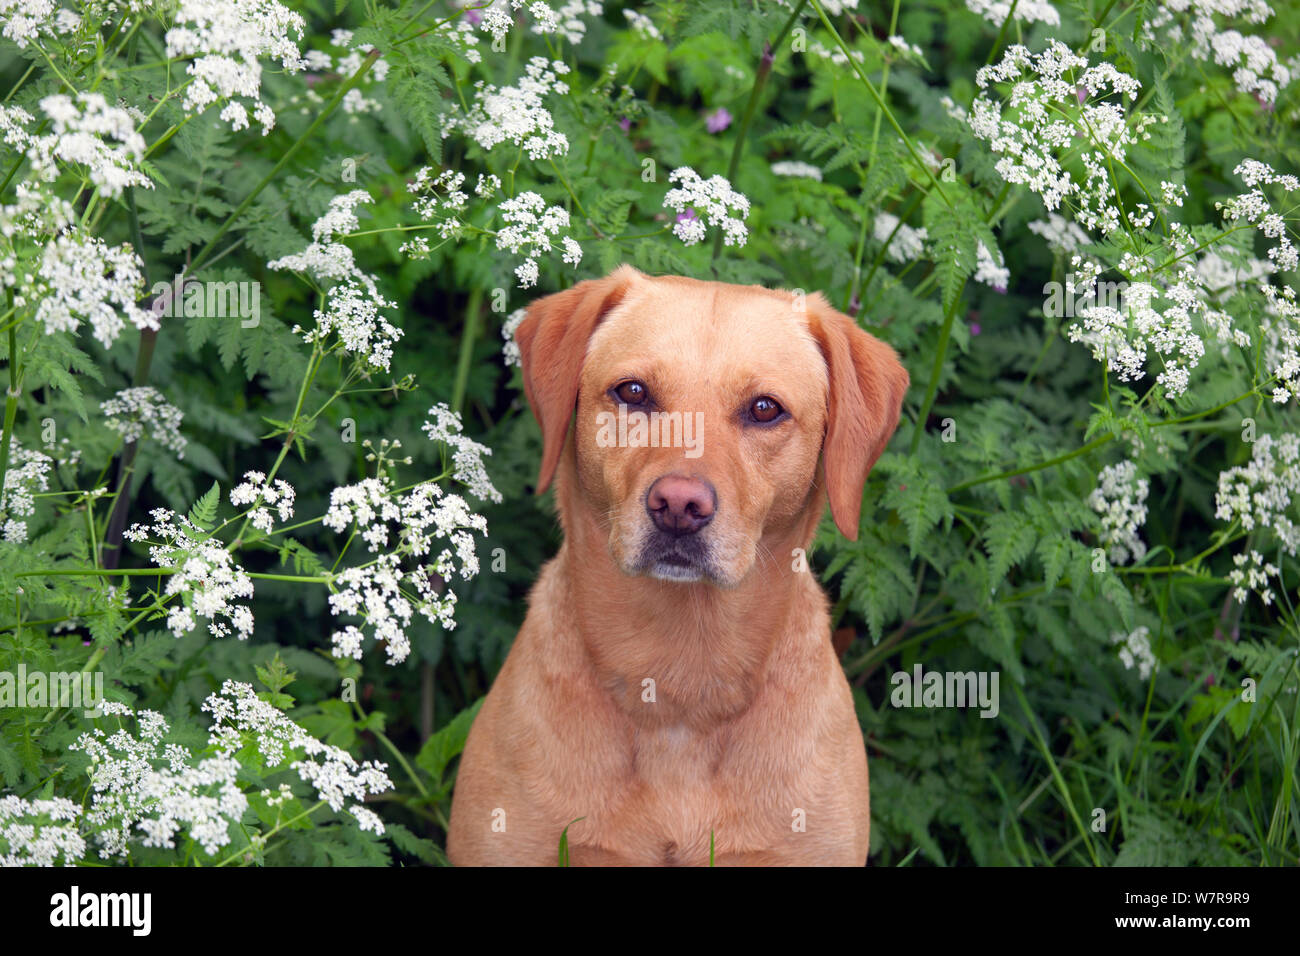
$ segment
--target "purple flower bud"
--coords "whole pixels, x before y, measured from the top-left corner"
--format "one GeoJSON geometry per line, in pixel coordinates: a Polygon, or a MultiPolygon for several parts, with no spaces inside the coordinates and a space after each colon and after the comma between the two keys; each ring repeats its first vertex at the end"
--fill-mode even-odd
{"type": "Polygon", "coordinates": [[[733,117],[725,107],[720,107],[706,117],[706,128],[709,133],[718,133],[726,129],[731,124],[733,117]]]}
{"type": "Polygon", "coordinates": [[[627,117],[622,117],[618,122],[619,127],[626,133],[630,131],[631,125],[631,120],[627,117]]]}
{"type": "Polygon", "coordinates": [[[476,26],[482,22],[482,14],[477,9],[469,9],[464,12],[464,14],[468,22],[476,26]]]}
{"type": "Polygon", "coordinates": [[[675,217],[675,221],[679,222],[695,220],[699,218],[693,207],[687,207],[684,211],[680,213],[675,217]]]}
{"type": "MultiPolygon", "coordinates": [[[[978,323],[971,323],[969,327],[970,334],[973,336],[978,336],[981,332],[981,325],[978,323]]],[[[1006,291],[1004,290],[998,290],[1001,291],[1006,291]]]]}

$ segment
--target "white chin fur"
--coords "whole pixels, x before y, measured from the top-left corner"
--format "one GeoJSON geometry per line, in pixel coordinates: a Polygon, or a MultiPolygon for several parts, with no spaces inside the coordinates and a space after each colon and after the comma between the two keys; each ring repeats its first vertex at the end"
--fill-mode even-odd
{"type": "Polygon", "coordinates": [[[678,582],[693,582],[701,580],[704,576],[702,571],[696,567],[657,562],[649,570],[650,576],[658,580],[678,582]]]}

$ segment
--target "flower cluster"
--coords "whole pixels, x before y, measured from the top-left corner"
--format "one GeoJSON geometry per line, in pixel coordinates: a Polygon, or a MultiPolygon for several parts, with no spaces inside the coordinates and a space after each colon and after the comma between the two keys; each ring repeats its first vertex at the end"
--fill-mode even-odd
{"type": "Polygon", "coordinates": [[[343,350],[356,356],[370,366],[387,370],[390,366],[394,346],[403,333],[381,313],[381,309],[396,308],[396,304],[381,295],[374,277],[358,268],[351,249],[337,239],[358,227],[357,205],[373,201],[371,195],[363,189],[333,197],[327,210],[312,226],[313,240],[302,252],[268,262],[268,268],[288,270],[305,274],[328,286],[323,309],[314,310],[315,328],[305,332],[299,325],[292,328],[308,343],[323,342],[336,333],[343,350]]]}
{"type": "Polygon", "coordinates": [[[120,335],[128,319],[136,328],[157,330],[160,326],[156,314],[138,306],[137,301],[143,295],[144,283],[140,259],[128,244],[110,248],[100,237],[69,231],[46,243],[36,276],[15,298],[16,306],[37,300],[36,319],[43,324],[47,333],[76,332],[83,320],[90,322],[93,335],[105,348],[110,348],[120,335]]]}
{"type": "Polygon", "coordinates": [[[1228,578],[1234,586],[1233,597],[1239,603],[1244,603],[1248,595],[1252,591],[1258,595],[1265,606],[1271,605],[1273,601],[1273,593],[1269,585],[1270,578],[1280,579],[1280,571],[1278,567],[1265,561],[1258,551],[1253,550],[1248,553],[1239,553],[1233,556],[1234,569],[1229,572],[1228,578]]]}
{"type": "Polygon", "coordinates": [[[1139,679],[1144,680],[1148,679],[1153,671],[1159,669],[1159,664],[1151,648],[1149,627],[1141,626],[1129,634],[1115,633],[1111,634],[1111,643],[1119,645],[1119,656],[1126,669],[1137,667],[1139,679]]]}
{"type": "Polygon", "coordinates": [[[184,413],[165,401],[159,391],[150,385],[120,390],[114,398],[101,402],[101,411],[105,416],[105,426],[119,434],[126,443],[138,442],[145,434],[164,447],[175,452],[178,459],[183,459],[188,440],[179,432],[184,413]]]}
{"type": "Polygon", "coordinates": [[[722,229],[724,244],[742,246],[747,242],[748,232],[743,221],[750,211],[750,201],[742,194],[735,190],[725,176],[715,175],[704,181],[691,167],[678,167],[669,174],[669,181],[678,185],[667,192],[663,202],[663,207],[678,213],[672,232],[688,246],[703,241],[706,234],[706,225],[722,229]]]}
{"type": "Polygon", "coordinates": [[[500,88],[479,83],[473,104],[463,116],[452,115],[447,129],[461,129],[485,150],[490,150],[506,141],[522,147],[531,160],[547,159],[567,153],[569,146],[567,137],[556,130],[552,114],[544,105],[544,98],[551,93],[562,95],[568,93],[568,85],[561,78],[569,72],[569,67],[561,61],[550,61],[543,57],[532,57],[525,68],[525,75],[516,86],[500,88]]]}
{"type": "MultiPolygon", "coordinates": [[[[386,474],[334,489],[323,524],[339,534],[353,527],[374,554],[387,547],[395,533],[396,545],[365,565],[349,568],[338,574],[329,602],[332,615],[360,616],[376,640],[384,643],[390,665],[407,659],[411,646],[405,631],[416,612],[447,629],[454,628],[455,593],[444,586],[455,572],[468,581],[479,569],[472,530],[487,534],[486,521],[471,512],[461,496],[445,494],[437,484],[425,481],[404,495],[397,492],[386,474]],[[426,562],[436,541],[448,543],[431,563],[426,562]],[[416,558],[415,566],[407,572],[401,565],[407,556],[416,558]]],[[[331,635],[334,656],[360,658],[365,634],[359,626],[349,625],[331,635]]]]}
{"type": "MultiPolygon", "coordinates": [[[[83,820],[94,832],[101,858],[127,857],[133,837],[146,847],[174,848],[182,830],[209,858],[231,843],[231,827],[238,826],[250,803],[240,781],[240,755],[254,749],[264,770],[276,770],[296,756],[288,768],[313,787],[319,797],[338,813],[349,799],[358,801],[392,788],[384,763],[359,763],[345,751],[319,741],[269,703],[260,699],[249,684],[226,680],[219,692],[208,696],[201,708],[212,716],[206,752],[198,756],[179,744],[166,742],[170,724],[159,714],[150,710],[134,711],[123,703],[108,701],[100,705],[104,715],[135,720],[135,734],[122,727],[110,734],[98,728],[81,736],[71,747],[88,755],[91,804],[83,820]]],[[[348,808],[363,827],[383,833],[382,822],[362,806],[348,808]]],[[[287,784],[281,784],[279,804],[292,795],[287,784]]]]}
{"type": "MultiPolygon", "coordinates": [[[[347,800],[363,801],[366,797],[393,789],[384,763],[369,761],[359,763],[346,751],[318,740],[274,706],[258,697],[250,684],[226,680],[218,694],[209,695],[201,708],[212,715],[209,745],[233,754],[252,742],[268,770],[278,768],[293,756],[302,754],[288,766],[316,790],[318,799],[325,801],[335,812],[342,810],[347,800]]],[[[382,824],[371,814],[366,818],[375,832],[383,833],[382,824]]],[[[354,805],[348,809],[361,821],[363,808],[354,805]]]]}
{"type": "Polygon", "coordinates": [[[499,210],[505,225],[497,232],[495,243],[497,248],[518,256],[522,248],[525,260],[514,270],[522,288],[529,288],[535,285],[539,277],[538,257],[551,249],[552,237],[559,238],[563,248],[562,261],[575,266],[581,261],[582,249],[571,237],[559,235],[569,226],[569,213],[559,206],[548,206],[538,193],[527,191],[500,203],[499,210]]]}
{"type": "Polygon", "coordinates": [[[966,7],[1000,29],[1012,14],[1015,20],[1030,23],[1043,22],[1055,27],[1060,25],[1059,13],[1053,5],[1045,0],[1022,0],[1014,4],[1007,0],[965,0],[966,7]]]}
{"type": "Polygon", "coordinates": [[[0,494],[0,516],[3,520],[2,534],[5,542],[20,543],[28,539],[27,520],[35,511],[35,493],[47,491],[49,486],[49,473],[54,463],[53,459],[39,451],[23,448],[16,437],[11,437],[10,457],[0,494]]]}
{"type": "Polygon", "coordinates": [[[151,510],[153,525],[135,524],[123,533],[128,541],[150,543],[149,555],[155,565],[172,571],[164,592],[167,597],[182,595],[184,604],[173,606],[167,615],[167,626],[178,639],[195,628],[195,616],[209,620],[208,630],[215,637],[229,636],[232,626],[241,640],[247,639],[253,631],[254,617],[248,606],[235,601],[253,597],[253,585],[247,573],[234,562],[229,552],[217,541],[209,538],[206,532],[186,518],[163,508],[151,510]]]}
{"type": "Polygon", "coordinates": [[[1234,326],[1232,315],[1215,307],[1195,259],[1188,257],[1194,244],[1186,228],[1174,228],[1169,246],[1174,253],[1167,263],[1160,261],[1164,250],[1141,257],[1126,252],[1116,268],[1126,277],[1121,301],[1116,302],[1096,291],[1101,267],[1076,255],[1071,259],[1075,271],[1068,292],[1081,293],[1090,304],[1078,311],[1080,321],[1066,329],[1068,340],[1088,344],[1095,359],[1102,362],[1123,381],[1135,381],[1145,376],[1148,359],[1157,358],[1162,366],[1155,379],[1170,399],[1186,393],[1192,372],[1205,354],[1207,341],[1248,348],[1251,340],[1245,331],[1234,326]]]}
{"type": "Polygon", "coordinates": [[[1293,77],[1293,68],[1280,62],[1266,39],[1256,36],[1244,35],[1235,29],[1221,30],[1213,17],[1244,18],[1253,24],[1263,24],[1274,12],[1264,0],[1168,0],[1163,3],[1153,4],[1149,15],[1142,18],[1142,28],[1139,38],[1145,47],[1156,45],[1168,48],[1186,49],[1194,59],[1232,68],[1233,81],[1241,92],[1253,96],[1263,105],[1271,108],[1276,101],[1279,91],[1289,85],[1293,77]]]}
{"type": "Polygon", "coordinates": [[[998,64],[980,68],[976,76],[980,91],[967,118],[971,131],[999,157],[995,168],[1006,182],[1025,185],[1040,196],[1050,212],[1069,202],[1083,226],[1108,235],[1120,227],[1118,196],[1107,169],[1125,160],[1128,147],[1151,136],[1146,129],[1156,118],[1142,115],[1131,122],[1117,103],[1103,99],[1112,95],[1135,100],[1141,84],[1105,61],[1094,66],[1055,39],[1046,50],[1035,55],[1022,45],[1011,46],[998,64]],[[1062,155],[1075,151],[1085,171],[1082,181],[1062,164],[1062,155]],[[1005,104],[990,94],[989,87],[998,83],[1013,84],[1005,104]]]}
{"type": "Polygon", "coordinates": [[[167,58],[192,58],[186,72],[192,77],[184,93],[183,108],[199,113],[218,100],[228,101],[219,116],[236,131],[249,127],[248,106],[252,106],[253,115],[266,135],[275,125],[275,113],[261,100],[261,57],[275,59],[286,71],[298,71],[306,65],[294,36],[301,40],[306,25],[302,17],[274,0],[181,0],[172,28],[165,35],[167,58]]]}
{"type": "Polygon", "coordinates": [[[912,262],[924,253],[924,244],[929,238],[926,228],[914,228],[905,224],[900,224],[898,217],[884,211],[877,213],[873,225],[873,235],[876,241],[882,243],[889,243],[885,254],[887,259],[900,263],[912,262]]]}
{"type": "Polygon", "coordinates": [[[82,809],[70,800],[59,798],[27,800],[16,795],[0,796],[0,867],[73,865],[85,857],[86,845],[76,823],[82,809]]]}
{"type": "Polygon", "coordinates": [[[1300,263],[1300,254],[1286,232],[1286,222],[1282,215],[1274,211],[1260,187],[1273,184],[1286,193],[1300,189],[1300,179],[1292,175],[1277,174],[1265,163],[1248,159],[1239,164],[1234,170],[1234,174],[1242,178],[1251,191],[1215,205],[1229,221],[1245,220],[1255,226],[1260,233],[1275,243],[1269,250],[1268,256],[1282,272],[1294,270],[1300,263]]]}
{"type": "Polygon", "coordinates": [[[1090,237],[1073,222],[1054,212],[1048,214],[1048,219],[1028,222],[1027,229],[1046,240],[1050,248],[1058,254],[1072,254],[1081,246],[1090,243],[1090,237]]]}
{"type": "Polygon", "coordinates": [[[1148,516],[1146,503],[1149,487],[1147,479],[1137,477],[1136,463],[1124,460],[1118,464],[1104,467],[1098,477],[1098,485],[1088,498],[1088,504],[1100,517],[1102,527],[1101,542],[1108,550],[1108,557],[1113,564],[1120,565],[1139,560],[1146,554],[1147,548],[1138,533],[1148,516]]]}
{"type": "Polygon", "coordinates": [[[1247,465],[1230,468],[1220,473],[1215,501],[1217,519],[1239,523],[1247,532],[1260,527],[1270,529],[1288,555],[1294,557],[1300,547],[1300,529],[1287,513],[1300,489],[1300,434],[1292,433],[1276,438],[1270,435],[1259,435],[1252,447],[1252,459],[1247,465]]]}
{"type": "Polygon", "coordinates": [[[503,500],[487,473],[483,458],[492,454],[491,449],[463,434],[460,415],[445,404],[439,403],[429,409],[428,414],[433,419],[421,425],[430,440],[440,442],[452,451],[453,463],[453,480],[465,486],[470,493],[480,500],[499,503],[503,500]]]}
{"type": "Polygon", "coordinates": [[[49,181],[57,176],[57,161],[83,167],[89,180],[107,196],[120,196],[125,188],[135,186],[153,188],[153,182],[138,168],[144,157],[146,146],[143,138],[136,130],[137,117],[127,110],[109,105],[103,96],[97,93],[78,93],[75,100],[64,94],[53,94],[42,99],[39,105],[47,118],[52,131],[48,134],[30,137],[23,146],[37,176],[49,181]]]}
{"type": "Polygon", "coordinates": [[[780,161],[771,164],[770,169],[774,175],[788,177],[809,178],[819,181],[823,180],[823,172],[819,167],[800,161],[780,161]]]}
{"type": "Polygon", "coordinates": [[[237,507],[252,505],[247,517],[253,527],[269,534],[275,524],[269,505],[274,507],[282,523],[293,517],[296,492],[292,485],[282,479],[275,479],[273,483],[268,482],[265,474],[259,471],[247,471],[243,482],[231,489],[229,496],[231,504],[237,507]]]}

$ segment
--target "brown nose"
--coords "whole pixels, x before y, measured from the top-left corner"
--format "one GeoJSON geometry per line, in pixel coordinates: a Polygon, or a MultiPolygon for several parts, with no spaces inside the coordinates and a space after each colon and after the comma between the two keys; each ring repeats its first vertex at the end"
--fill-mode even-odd
{"type": "Polygon", "coordinates": [[[656,527],[665,532],[677,536],[695,533],[710,522],[716,509],[716,493],[712,485],[700,479],[671,474],[660,477],[654,482],[647,497],[646,508],[656,527]]]}

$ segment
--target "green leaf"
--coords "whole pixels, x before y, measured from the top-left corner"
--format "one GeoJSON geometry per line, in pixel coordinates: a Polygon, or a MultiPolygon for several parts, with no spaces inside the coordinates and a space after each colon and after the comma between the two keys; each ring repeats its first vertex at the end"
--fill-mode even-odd
{"type": "Polygon", "coordinates": [[[190,522],[205,531],[210,531],[215,527],[217,520],[217,510],[220,500],[220,483],[214,482],[211,488],[200,498],[196,501],[189,511],[188,518],[190,522]]]}

